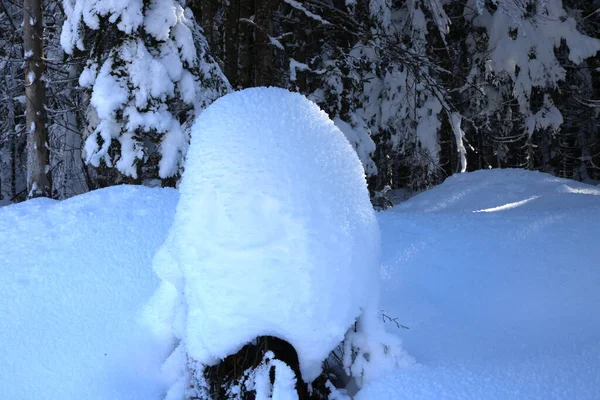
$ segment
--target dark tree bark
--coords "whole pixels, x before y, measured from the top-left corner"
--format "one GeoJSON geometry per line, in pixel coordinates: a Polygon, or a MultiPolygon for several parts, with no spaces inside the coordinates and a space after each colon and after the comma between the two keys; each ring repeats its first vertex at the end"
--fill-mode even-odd
{"type": "Polygon", "coordinates": [[[239,8],[240,15],[239,26],[238,49],[238,72],[237,74],[239,87],[248,87],[252,86],[252,66],[254,62],[254,37],[256,28],[251,19],[254,14],[254,0],[239,0],[240,7],[239,8]]]}
{"type": "Polygon", "coordinates": [[[51,183],[48,175],[49,163],[48,138],[46,125],[45,94],[45,84],[44,80],[45,64],[43,53],[43,24],[41,0],[24,0],[24,36],[26,103],[27,143],[27,183],[28,197],[51,197],[51,183]]]}
{"type": "Polygon", "coordinates": [[[277,7],[278,2],[275,0],[255,0],[255,21],[257,28],[255,31],[255,63],[254,86],[269,86],[274,85],[273,51],[270,43],[269,36],[272,32],[273,15],[277,7]]]}
{"type": "Polygon", "coordinates": [[[14,138],[11,138],[10,143],[11,168],[10,191],[10,197],[12,202],[16,198],[17,192],[16,188],[17,184],[17,175],[16,171],[17,157],[17,148],[16,144],[17,140],[15,136],[14,138]]]}
{"type": "MultiPolygon", "coordinates": [[[[203,0],[200,2],[201,19],[196,19],[201,22],[201,24],[204,31],[205,38],[207,39],[210,49],[215,49],[218,44],[218,39],[215,33],[214,26],[217,9],[217,5],[215,0],[203,0]]],[[[193,11],[197,16],[198,9],[191,6],[193,11]]]]}
{"type": "Polygon", "coordinates": [[[239,30],[240,8],[240,1],[231,1],[227,7],[225,25],[224,23],[225,30],[224,63],[224,73],[233,87],[238,88],[238,50],[239,30]]]}

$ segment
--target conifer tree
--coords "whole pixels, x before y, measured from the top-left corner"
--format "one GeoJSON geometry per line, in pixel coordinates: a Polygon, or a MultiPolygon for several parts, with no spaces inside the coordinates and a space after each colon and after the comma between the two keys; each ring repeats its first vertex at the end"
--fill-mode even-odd
{"type": "Polygon", "coordinates": [[[197,113],[229,89],[229,84],[208,52],[208,45],[191,12],[176,0],[123,1],[118,3],[107,1],[63,0],[66,17],[60,42],[67,53],[88,52],[89,60],[79,79],[79,84],[90,91],[90,108],[89,115],[90,133],[85,142],[84,152],[86,161],[95,167],[114,167],[122,174],[137,182],[148,181],[159,178],[165,183],[180,173],[188,144],[189,125],[197,113]]]}

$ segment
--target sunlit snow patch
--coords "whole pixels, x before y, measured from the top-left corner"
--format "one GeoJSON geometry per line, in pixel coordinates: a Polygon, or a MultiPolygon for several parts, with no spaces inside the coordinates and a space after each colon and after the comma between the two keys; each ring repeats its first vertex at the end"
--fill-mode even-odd
{"type": "Polygon", "coordinates": [[[600,195],[600,189],[592,188],[594,187],[582,188],[575,188],[571,186],[567,185],[564,185],[564,192],[567,193],[577,194],[592,195],[596,195],[596,196],[600,195]]]}
{"type": "Polygon", "coordinates": [[[502,211],[515,208],[525,204],[540,197],[541,196],[533,196],[524,200],[510,203],[501,206],[484,209],[473,211],[474,213],[489,212],[495,212],[502,211]]]}

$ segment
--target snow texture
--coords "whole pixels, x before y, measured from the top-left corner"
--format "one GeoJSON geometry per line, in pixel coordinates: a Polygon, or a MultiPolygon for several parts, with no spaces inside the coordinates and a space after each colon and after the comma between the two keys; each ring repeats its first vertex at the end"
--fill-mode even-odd
{"type": "Polygon", "coordinates": [[[233,93],[218,100],[201,114],[194,126],[174,222],[167,239],[154,258],[154,269],[163,282],[148,311],[158,332],[180,340],[190,358],[206,365],[214,365],[258,336],[269,335],[286,340],[297,350],[303,379],[309,383],[319,375],[322,363],[363,311],[376,307],[378,289],[376,272],[379,261],[379,228],[369,199],[363,168],[353,148],[325,113],[301,95],[275,88],[256,88],[233,93]]]}
{"type": "Polygon", "coordinates": [[[126,34],[130,34],[135,31],[142,23],[144,19],[143,12],[143,0],[123,0],[119,1],[109,0],[62,0],[63,6],[66,17],[64,25],[61,34],[61,45],[68,54],[73,54],[74,49],[85,50],[81,33],[81,24],[95,30],[100,29],[100,17],[108,17],[109,23],[114,23],[118,21],[117,26],[119,30],[126,34]]]}
{"type": "Polygon", "coordinates": [[[348,123],[339,118],[334,118],[334,123],[344,134],[347,140],[351,143],[358,155],[365,170],[365,174],[368,176],[373,176],[377,174],[377,168],[372,158],[376,150],[376,146],[371,137],[371,133],[367,125],[359,118],[352,118],[354,125],[348,123]]]}
{"type": "Polygon", "coordinates": [[[600,188],[536,172],[517,170],[490,170],[452,176],[443,184],[379,215],[383,241],[383,257],[381,269],[382,306],[386,313],[411,329],[398,330],[391,322],[388,327],[402,335],[404,348],[420,362],[419,368],[396,372],[366,386],[356,395],[356,400],[405,399],[417,400],[510,399],[597,399],[600,385],[600,293],[599,245],[600,188]]]}
{"type": "Polygon", "coordinates": [[[139,311],[157,286],[158,282],[150,267],[153,254],[164,239],[172,220],[178,195],[175,190],[125,186],[118,186],[93,192],[60,202],[40,198],[16,205],[0,208],[0,240],[4,245],[0,255],[0,361],[0,399],[21,400],[47,399],[130,400],[161,399],[165,389],[160,373],[160,365],[170,349],[151,335],[146,328],[136,322],[139,311]]]}
{"type": "MultiPolygon", "coordinates": [[[[457,399],[570,399],[595,400],[600,382],[600,321],[596,316],[600,305],[600,250],[596,242],[600,234],[600,188],[535,172],[515,170],[490,170],[452,176],[443,184],[377,216],[382,230],[381,305],[385,313],[411,329],[398,329],[390,322],[387,329],[403,337],[404,347],[419,360],[420,367],[395,372],[365,384],[355,397],[360,400],[407,399],[418,400],[457,399]]],[[[183,372],[185,352],[176,352],[161,366],[171,347],[136,324],[138,312],[159,283],[150,267],[153,254],[167,236],[179,197],[175,190],[122,186],[99,190],[61,202],[39,199],[0,208],[0,241],[5,244],[0,255],[0,361],[0,399],[23,400],[46,399],[135,400],[159,400],[183,372]]],[[[342,391],[337,391],[335,399],[347,399],[342,391]]],[[[271,220],[265,220],[265,227],[272,227],[271,220]]]]}

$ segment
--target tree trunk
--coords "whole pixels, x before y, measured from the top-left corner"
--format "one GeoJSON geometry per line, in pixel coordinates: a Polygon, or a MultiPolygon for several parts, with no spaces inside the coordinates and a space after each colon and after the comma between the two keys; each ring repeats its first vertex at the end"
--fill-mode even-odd
{"type": "Polygon", "coordinates": [[[255,0],[255,23],[258,27],[255,31],[255,77],[254,86],[276,86],[276,79],[274,79],[273,56],[273,52],[268,35],[272,34],[271,29],[273,21],[273,16],[278,2],[274,0],[255,0]]]}
{"type": "Polygon", "coordinates": [[[238,31],[238,71],[237,75],[238,81],[237,83],[239,87],[243,88],[252,87],[252,66],[254,61],[253,56],[253,52],[254,38],[256,27],[250,22],[254,13],[254,0],[239,0],[240,8],[239,7],[240,19],[238,31]]]}
{"type": "Polygon", "coordinates": [[[225,42],[223,59],[224,61],[224,73],[234,89],[238,87],[238,51],[239,29],[240,7],[240,1],[230,1],[226,8],[225,31],[225,42]]]}
{"type": "Polygon", "coordinates": [[[24,0],[24,37],[26,102],[27,142],[27,183],[28,197],[51,197],[51,184],[48,176],[49,162],[48,139],[46,126],[45,95],[45,61],[43,57],[43,28],[41,0],[24,0]]]}
{"type": "Polygon", "coordinates": [[[190,5],[190,6],[196,17],[196,20],[200,22],[204,32],[204,35],[208,43],[211,50],[216,48],[218,43],[218,38],[215,34],[214,27],[217,5],[215,0],[202,0],[198,5],[194,6],[190,5]],[[200,9],[201,18],[198,18],[199,13],[198,6],[200,9]]]}
{"type": "MultiPolygon", "coordinates": [[[[81,106],[80,94],[75,91],[73,87],[69,87],[55,95],[54,102],[59,102],[61,108],[70,110],[56,117],[53,125],[52,113],[48,119],[48,134],[54,160],[61,160],[55,164],[49,176],[52,183],[53,198],[64,199],[89,191],[84,172],[84,160],[82,156],[82,150],[83,144],[81,124],[78,117],[78,113],[81,106]]],[[[73,64],[67,67],[69,72],[68,80],[76,81],[81,72],[80,64],[73,64]]],[[[52,104],[49,97],[47,103],[52,104]]]]}

